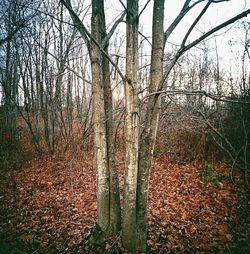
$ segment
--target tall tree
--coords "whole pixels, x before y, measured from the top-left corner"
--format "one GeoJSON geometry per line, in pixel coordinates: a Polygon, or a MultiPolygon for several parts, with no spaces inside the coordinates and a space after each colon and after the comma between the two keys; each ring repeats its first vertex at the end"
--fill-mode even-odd
{"type": "MultiPolygon", "coordinates": [[[[149,186],[149,171],[151,164],[156,136],[158,128],[160,109],[161,104],[159,96],[155,102],[151,96],[148,100],[146,111],[146,116],[144,126],[140,136],[139,149],[138,174],[137,187],[137,198],[136,202],[137,206],[137,213],[136,217],[137,225],[137,241],[136,245],[139,252],[146,252],[147,228],[147,210],[149,186]]],[[[150,76],[149,93],[157,92],[163,73],[163,65],[164,43],[164,34],[163,30],[164,14],[164,4],[165,0],[155,0],[153,10],[153,19],[152,38],[151,61],[150,76]]]]}
{"type": "Polygon", "coordinates": [[[90,34],[72,8],[70,1],[61,0],[62,4],[68,9],[74,23],[84,40],[87,46],[91,63],[92,79],[93,113],[94,137],[94,148],[95,154],[94,159],[97,176],[97,198],[98,228],[99,230],[97,239],[92,240],[99,240],[113,233],[117,233],[120,229],[121,221],[120,199],[118,179],[115,166],[114,145],[112,130],[113,119],[112,108],[112,99],[111,92],[109,62],[105,57],[108,52],[109,39],[118,24],[117,22],[111,30],[111,34],[106,33],[104,6],[104,0],[92,0],[91,34],[90,34]]]}

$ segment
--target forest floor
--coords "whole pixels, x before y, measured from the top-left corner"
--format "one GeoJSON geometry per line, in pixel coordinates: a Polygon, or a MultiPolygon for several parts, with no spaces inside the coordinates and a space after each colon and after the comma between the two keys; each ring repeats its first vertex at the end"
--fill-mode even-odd
{"type": "MultiPolygon", "coordinates": [[[[121,241],[119,235],[109,239],[101,246],[88,246],[87,240],[96,222],[96,176],[92,163],[92,153],[76,148],[71,151],[61,152],[54,155],[32,156],[19,169],[13,170],[0,169],[0,254],[18,253],[22,254],[61,253],[127,253],[121,246],[121,241]]],[[[150,181],[148,244],[149,253],[250,253],[250,204],[239,176],[234,178],[237,183],[233,184],[229,176],[230,170],[222,164],[205,166],[198,162],[179,162],[166,154],[155,158],[150,181]]],[[[123,170],[124,166],[122,152],[117,152],[117,159],[120,181],[123,184],[123,170]]]]}

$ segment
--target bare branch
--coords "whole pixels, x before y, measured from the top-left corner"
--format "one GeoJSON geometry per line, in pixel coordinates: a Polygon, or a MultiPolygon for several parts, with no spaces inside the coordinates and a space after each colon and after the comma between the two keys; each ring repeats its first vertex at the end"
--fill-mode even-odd
{"type": "Polygon", "coordinates": [[[164,44],[165,44],[168,38],[173,31],[180,22],[189,11],[195,6],[199,3],[205,1],[203,0],[199,0],[195,2],[195,3],[190,6],[189,7],[190,1],[191,0],[186,0],[180,12],[173,22],[170,25],[165,32],[164,35],[165,38],[163,39],[165,40],[164,44]]]}
{"type": "Polygon", "coordinates": [[[142,9],[138,16],[139,18],[143,12],[144,11],[151,0],[148,0],[147,2],[142,9]]]}
{"type": "MultiPolygon", "coordinates": [[[[168,66],[166,71],[165,72],[159,85],[158,91],[161,91],[163,88],[163,86],[169,74],[174,66],[178,60],[186,51],[195,46],[203,40],[223,28],[233,23],[242,18],[247,16],[250,12],[250,9],[247,10],[226,21],[207,32],[197,39],[186,46],[183,45],[177,52],[174,57],[170,64],[168,66]]],[[[156,94],[156,100],[159,95],[160,94],[158,94],[156,94]]]]}
{"type": "Polygon", "coordinates": [[[73,21],[85,42],[87,47],[89,48],[89,40],[88,38],[90,34],[82,22],[79,17],[72,8],[70,0],[60,0],[60,1],[67,9],[68,10],[73,21]]]}
{"type": "Polygon", "coordinates": [[[125,11],[124,11],[120,18],[116,21],[108,33],[102,41],[100,46],[103,48],[105,48],[109,42],[109,40],[113,34],[118,25],[122,22],[126,13],[125,11]]]}
{"type": "Polygon", "coordinates": [[[250,102],[244,101],[234,100],[229,97],[225,96],[218,95],[214,95],[203,90],[195,90],[191,91],[187,90],[165,90],[163,91],[159,91],[148,94],[147,97],[149,97],[158,94],[163,94],[163,93],[167,95],[176,94],[196,95],[203,95],[210,98],[215,101],[219,101],[226,102],[242,104],[250,104],[250,102]]]}
{"type": "MultiPolygon", "coordinates": [[[[204,2],[204,0],[198,0],[194,2],[194,3],[190,5],[191,0],[186,0],[180,12],[173,22],[170,25],[167,29],[164,34],[165,40],[165,44],[168,38],[171,34],[175,28],[181,21],[189,11],[195,7],[197,5],[202,2],[204,2]]],[[[218,3],[228,1],[230,0],[209,0],[207,4],[208,5],[210,5],[212,3],[218,3]]]]}
{"type": "Polygon", "coordinates": [[[214,140],[220,148],[226,152],[230,157],[234,165],[235,163],[236,159],[236,154],[237,154],[234,148],[229,140],[216,128],[211,124],[204,114],[200,111],[198,111],[201,115],[205,121],[206,123],[210,128],[220,139],[225,141],[229,149],[228,149],[221,144],[213,137],[214,140]]]}
{"type": "Polygon", "coordinates": [[[250,9],[249,9],[245,11],[226,21],[212,29],[194,41],[183,48],[184,51],[186,51],[191,48],[198,44],[200,42],[216,32],[225,27],[233,23],[242,18],[247,16],[250,12],[250,9]]]}
{"type": "MultiPolygon", "coordinates": [[[[125,76],[124,76],[117,65],[106,52],[105,50],[96,40],[86,28],[78,16],[71,7],[70,0],[60,0],[61,2],[68,10],[69,11],[73,21],[81,35],[85,41],[89,52],[90,52],[89,44],[89,40],[93,41],[96,46],[98,47],[101,52],[109,61],[114,67],[120,76],[124,81],[126,80],[125,76]]],[[[113,31],[112,28],[111,30],[113,31]]]]}
{"type": "MultiPolygon", "coordinates": [[[[53,57],[56,61],[61,62],[59,58],[52,53],[45,47],[36,39],[34,38],[35,43],[40,47],[48,54],[53,57]]],[[[89,84],[93,84],[90,81],[85,79],[80,75],[72,68],[68,65],[67,64],[63,64],[64,67],[73,73],[82,80],[89,84]]],[[[66,50],[69,50],[69,48],[68,46],[66,50]]]]}
{"type": "Polygon", "coordinates": [[[205,0],[199,0],[195,2],[190,6],[188,7],[192,8],[198,4],[204,1],[205,0]]]}
{"type": "Polygon", "coordinates": [[[185,44],[187,40],[187,39],[194,28],[204,14],[207,10],[211,4],[211,1],[209,1],[202,10],[198,16],[192,24],[188,31],[187,32],[182,42],[181,46],[182,48],[185,44]]]}
{"type": "Polygon", "coordinates": [[[119,1],[123,7],[126,12],[127,12],[127,9],[123,2],[120,0],[119,1]]]}
{"type": "Polygon", "coordinates": [[[6,42],[12,40],[12,39],[18,31],[25,27],[30,20],[35,17],[36,13],[32,15],[21,22],[20,22],[16,28],[4,38],[2,39],[0,39],[0,46],[6,42]]]}
{"type": "Polygon", "coordinates": [[[151,47],[152,45],[152,44],[146,36],[139,31],[138,32],[150,45],[151,47]]]}

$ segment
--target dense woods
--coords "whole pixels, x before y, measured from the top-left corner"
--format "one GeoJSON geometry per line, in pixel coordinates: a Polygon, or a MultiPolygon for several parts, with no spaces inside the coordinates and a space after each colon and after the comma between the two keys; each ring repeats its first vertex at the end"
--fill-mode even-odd
{"type": "Polygon", "coordinates": [[[224,0],[182,0],[175,17],[167,16],[171,5],[166,0],[142,1],[137,0],[117,1],[92,0],[87,1],[69,0],[1,0],[0,5],[0,196],[0,252],[7,253],[226,253],[248,253],[250,245],[249,215],[250,147],[249,139],[250,123],[250,23],[247,16],[250,12],[248,2],[233,15],[214,23],[209,18],[211,8],[218,8],[218,13],[232,1],[224,0]],[[223,35],[233,59],[220,53],[227,50],[220,45],[223,35]],[[239,37],[230,38],[230,31],[234,31],[239,37]],[[182,33],[174,34],[181,26],[185,27],[182,33]]]}

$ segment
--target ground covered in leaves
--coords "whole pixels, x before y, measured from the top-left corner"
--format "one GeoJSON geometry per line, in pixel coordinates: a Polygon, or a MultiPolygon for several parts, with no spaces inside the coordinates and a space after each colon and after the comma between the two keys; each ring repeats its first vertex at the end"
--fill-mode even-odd
{"type": "MultiPolygon", "coordinates": [[[[119,236],[109,239],[101,246],[88,246],[87,240],[96,221],[95,174],[92,163],[92,155],[88,152],[78,149],[73,152],[64,152],[51,156],[34,157],[27,162],[19,170],[0,170],[0,253],[122,253],[126,253],[121,246],[121,241],[119,236]]],[[[234,185],[228,176],[229,170],[222,165],[206,165],[199,163],[179,163],[167,155],[156,158],[151,172],[149,206],[149,226],[148,243],[149,253],[250,253],[248,248],[249,232],[249,217],[250,204],[240,181],[234,185]]],[[[121,183],[123,178],[123,161],[122,156],[119,152],[117,159],[121,183]]]]}

